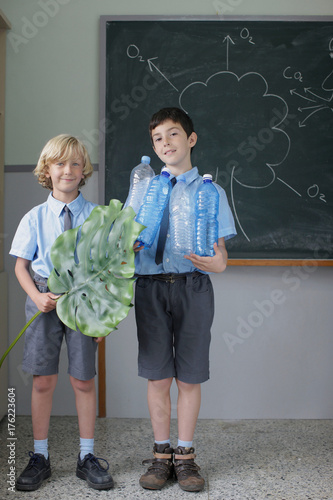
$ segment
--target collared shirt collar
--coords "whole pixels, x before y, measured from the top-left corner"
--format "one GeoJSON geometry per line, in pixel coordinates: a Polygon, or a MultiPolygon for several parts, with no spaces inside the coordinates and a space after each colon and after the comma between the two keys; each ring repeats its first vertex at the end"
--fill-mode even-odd
{"type": "MultiPolygon", "coordinates": [[[[66,204],[54,198],[52,193],[50,193],[48,197],[47,202],[49,207],[56,216],[58,217],[62,214],[63,209],[66,204]]],[[[75,200],[68,204],[68,206],[70,210],[74,216],[78,216],[80,213],[83,207],[84,203],[84,199],[81,192],[79,192],[79,194],[75,200]]]]}
{"type": "Polygon", "coordinates": [[[184,181],[188,184],[189,184],[199,176],[198,170],[197,167],[194,167],[184,173],[179,175],[176,177],[177,181],[184,181]]]}

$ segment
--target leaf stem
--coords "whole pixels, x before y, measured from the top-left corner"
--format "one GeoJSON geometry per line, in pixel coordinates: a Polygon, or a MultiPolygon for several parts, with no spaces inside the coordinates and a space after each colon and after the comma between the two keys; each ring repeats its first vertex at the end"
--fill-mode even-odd
{"type": "Polygon", "coordinates": [[[41,312],[42,311],[38,311],[28,322],[23,328],[15,339],[12,343],[8,348],[2,357],[0,361],[0,369],[6,357],[11,350],[18,341],[23,334],[30,325],[37,317],[41,312]]]}

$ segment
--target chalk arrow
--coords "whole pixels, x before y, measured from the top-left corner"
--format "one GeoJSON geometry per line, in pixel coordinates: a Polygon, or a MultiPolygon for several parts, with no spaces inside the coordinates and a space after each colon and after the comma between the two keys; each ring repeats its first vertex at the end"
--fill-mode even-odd
{"type": "Polygon", "coordinates": [[[277,181],[278,180],[285,185],[291,190],[296,193],[299,197],[301,197],[303,196],[292,187],[283,180],[281,178],[277,177],[277,181]]]}
{"type": "Polygon", "coordinates": [[[297,93],[296,90],[297,89],[291,89],[290,92],[291,95],[295,95],[302,98],[303,99],[308,100],[306,101],[316,102],[316,101],[307,97],[303,96],[302,95],[297,93]]]}
{"type": "Polygon", "coordinates": [[[226,41],[227,45],[227,71],[229,68],[229,47],[230,43],[235,44],[232,39],[228,34],[224,39],[223,42],[224,44],[226,41]]]}
{"type": "Polygon", "coordinates": [[[307,93],[309,93],[317,98],[326,101],[324,102],[329,102],[331,101],[333,97],[333,92],[332,95],[331,94],[330,98],[325,98],[318,95],[314,93],[311,89],[311,87],[307,87],[309,88],[304,88],[304,91],[307,93]]]}
{"type": "Polygon", "coordinates": [[[299,122],[299,127],[303,127],[307,125],[303,124],[314,114],[323,109],[331,109],[327,106],[323,105],[320,107],[319,107],[316,109],[311,113],[301,122],[299,122]]]}
{"type": "Polygon", "coordinates": [[[314,106],[300,107],[298,107],[298,110],[301,112],[305,110],[311,109],[315,109],[321,107],[323,107],[323,104],[318,104],[314,106]]]}
{"type": "Polygon", "coordinates": [[[155,64],[150,61],[157,59],[159,57],[153,57],[155,58],[151,58],[147,60],[149,67],[149,68],[152,73],[154,69],[155,70],[158,71],[165,80],[178,92],[180,91],[167,79],[167,78],[159,69],[155,64]]]}

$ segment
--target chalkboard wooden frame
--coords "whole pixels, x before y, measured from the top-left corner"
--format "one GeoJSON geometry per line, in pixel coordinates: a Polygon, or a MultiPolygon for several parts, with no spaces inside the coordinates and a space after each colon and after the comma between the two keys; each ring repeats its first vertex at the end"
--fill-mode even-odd
{"type": "MultiPolygon", "coordinates": [[[[125,23],[130,22],[141,23],[161,21],[180,22],[192,23],[193,21],[221,23],[253,23],[284,22],[286,27],[291,22],[304,23],[318,23],[318,27],[323,23],[333,23],[333,17],[329,16],[257,16],[234,16],[230,17],[216,16],[101,16],[100,21],[100,117],[98,135],[100,147],[99,176],[99,185],[100,203],[105,203],[105,191],[107,170],[105,166],[106,162],[106,139],[109,132],[114,126],[107,116],[106,108],[109,89],[106,82],[107,70],[107,59],[113,57],[108,54],[107,43],[107,29],[108,23],[125,23]]],[[[327,253],[325,249],[321,248],[310,256],[303,256],[294,259],[292,255],[270,256],[266,257],[262,255],[258,256],[238,255],[229,259],[229,264],[234,265],[277,266],[306,265],[309,261],[312,265],[325,266],[333,266],[332,242],[330,241],[330,247],[329,258],[325,258],[327,253]]],[[[285,78],[292,79],[297,84],[296,78],[297,68],[286,67],[285,78]]],[[[139,54],[134,53],[139,48],[133,43],[132,48],[133,52],[127,56],[135,59],[139,54]]],[[[136,155],[151,154],[144,151],[136,151],[136,155]]],[[[301,103],[304,96],[299,96],[301,103]]],[[[145,116],[147,122],[150,116],[145,116]]],[[[123,165],[118,165],[120,171],[123,165]]],[[[333,24],[332,26],[332,39],[333,37],[333,24]]],[[[243,38],[247,35],[245,31],[243,38]]],[[[134,167],[135,163],[131,162],[134,167]]]]}

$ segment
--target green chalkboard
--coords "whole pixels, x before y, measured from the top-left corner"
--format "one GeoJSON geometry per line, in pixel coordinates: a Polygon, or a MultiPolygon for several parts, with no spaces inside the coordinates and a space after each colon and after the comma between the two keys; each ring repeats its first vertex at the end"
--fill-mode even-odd
{"type": "Polygon", "coordinates": [[[333,259],[333,18],[278,19],[226,18],[172,18],[114,17],[102,16],[101,21],[101,47],[100,174],[103,203],[114,197],[124,202],[128,193],[130,172],[144,154],[151,156],[153,169],[158,174],[162,165],[152,149],[148,133],[148,126],[151,115],[162,107],[177,106],[185,110],[192,118],[199,138],[192,157],[201,174],[210,173],[225,190],[236,221],[238,236],[228,242],[229,257],[236,259],[333,259]]]}

